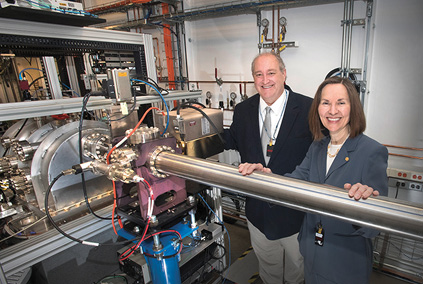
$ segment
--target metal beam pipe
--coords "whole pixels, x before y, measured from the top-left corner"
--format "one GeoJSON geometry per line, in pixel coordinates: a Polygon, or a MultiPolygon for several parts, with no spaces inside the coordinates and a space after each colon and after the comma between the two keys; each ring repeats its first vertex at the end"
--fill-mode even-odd
{"type": "Polygon", "coordinates": [[[385,197],[370,198],[366,200],[355,201],[354,199],[349,198],[345,190],[332,186],[303,181],[274,174],[269,174],[261,172],[255,172],[249,176],[242,176],[234,166],[173,153],[166,151],[159,151],[150,156],[150,166],[162,173],[174,175],[201,183],[221,188],[234,193],[239,193],[276,204],[311,213],[315,213],[329,216],[358,225],[370,227],[382,231],[394,233],[402,236],[419,240],[423,240],[423,206],[407,202],[400,201],[385,197]]]}

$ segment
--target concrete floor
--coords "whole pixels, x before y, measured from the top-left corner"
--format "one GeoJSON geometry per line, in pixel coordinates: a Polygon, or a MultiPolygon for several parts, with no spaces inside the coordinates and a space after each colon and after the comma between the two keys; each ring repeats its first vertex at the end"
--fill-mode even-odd
{"type": "MultiPolygon", "coordinates": [[[[253,283],[257,284],[262,283],[258,275],[258,262],[251,247],[249,234],[246,223],[242,221],[237,221],[233,224],[225,223],[225,226],[229,233],[230,239],[230,262],[231,266],[227,272],[226,276],[229,281],[225,283],[233,282],[239,284],[249,284],[253,283]]],[[[385,274],[374,271],[369,284],[396,284],[417,283],[415,282],[410,282],[401,280],[385,274]]],[[[228,238],[225,233],[225,247],[229,248],[228,238]]],[[[227,261],[229,261],[229,253],[227,253],[227,261]]]]}

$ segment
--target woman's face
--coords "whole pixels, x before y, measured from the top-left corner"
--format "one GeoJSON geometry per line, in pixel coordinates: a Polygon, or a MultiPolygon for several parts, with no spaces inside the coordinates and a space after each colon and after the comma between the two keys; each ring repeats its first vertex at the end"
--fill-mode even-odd
{"type": "Polygon", "coordinates": [[[322,123],[324,127],[328,129],[332,138],[343,138],[349,130],[348,126],[350,118],[350,110],[351,106],[347,90],[342,84],[327,84],[322,90],[322,94],[320,103],[318,109],[319,116],[322,123]]]}

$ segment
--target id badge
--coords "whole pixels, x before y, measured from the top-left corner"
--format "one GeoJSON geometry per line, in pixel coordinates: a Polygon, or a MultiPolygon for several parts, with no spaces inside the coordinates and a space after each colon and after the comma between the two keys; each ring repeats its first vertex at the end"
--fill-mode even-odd
{"type": "Polygon", "coordinates": [[[319,246],[323,246],[324,240],[324,230],[321,224],[322,223],[319,223],[316,228],[315,237],[315,244],[319,246]]]}
{"type": "Polygon", "coordinates": [[[274,146],[273,144],[269,145],[268,143],[267,147],[266,152],[267,157],[270,157],[273,151],[274,146]]]}

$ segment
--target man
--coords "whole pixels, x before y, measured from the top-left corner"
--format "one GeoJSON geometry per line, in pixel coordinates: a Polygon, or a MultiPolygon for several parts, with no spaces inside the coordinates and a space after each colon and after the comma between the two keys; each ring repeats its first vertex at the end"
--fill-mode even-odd
{"type": "MultiPolygon", "coordinates": [[[[241,158],[241,163],[260,163],[269,168],[273,173],[282,175],[286,173],[291,173],[302,161],[312,141],[312,137],[308,125],[308,114],[312,99],[294,92],[289,87],[285,86],[286,76],[285,66],[279,55],[272,52],[258,55],[252,62],[252,73],[257,94],[236,106],[231,127],[225,130],[226,149],[234,149],[239,151],[241,158]],[[270,108],[266,112],[266,106],[270,108]]],[[[251,198],[247,198],[246,205],[246,214],[252,245],[259,262],[259,271],[261,279],[266,283],[304,283],[303,260],[299,251],[297,237],[305,213],[251,198]]],[[[240,173],[244,169],[240,164],[240,173]]]]}

